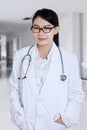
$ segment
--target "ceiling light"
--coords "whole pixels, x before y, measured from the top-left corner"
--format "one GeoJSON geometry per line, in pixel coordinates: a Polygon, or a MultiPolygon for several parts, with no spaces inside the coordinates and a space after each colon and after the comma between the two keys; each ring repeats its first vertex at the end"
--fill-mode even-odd
{"type": "Polygon", "coordinates": [[[33,18],[31,17],[26,17],[21,20],[29,20],[33,18]]]}

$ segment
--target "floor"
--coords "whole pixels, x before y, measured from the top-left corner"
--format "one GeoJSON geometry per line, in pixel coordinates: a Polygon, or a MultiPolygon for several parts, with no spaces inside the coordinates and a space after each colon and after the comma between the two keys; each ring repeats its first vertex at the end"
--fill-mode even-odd
{"type": "MultiPolygon", "coordinates": [[[[9,84],[8,82],[11,70],[10,66],[9,68],[6,68],[6,62],[4,61],[1,62],[0,60],[0,130],[18,130],[18,129],[11,121],[10,117],[10,113],[9,109],[10,110],[9,95],[9,84]]],[[[87,130],[87,83],[86,85],[84,81],[84,83],[85,87],[83,88],[85,92],[85,97],[84,102],[82,108],[80,119],[80,121],[79,125],[76,126],[71,129],[74,130],[87,130]]]]}

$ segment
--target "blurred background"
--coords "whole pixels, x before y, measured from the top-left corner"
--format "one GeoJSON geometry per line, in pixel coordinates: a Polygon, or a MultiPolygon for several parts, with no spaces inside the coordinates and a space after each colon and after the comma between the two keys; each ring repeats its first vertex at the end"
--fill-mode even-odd
{"type": "Polygon", "coordinates": [[[31,18],[36,10],[42,8],[49,8],[54,10],[58,14],[60,23],[60,45],[61,47],[66,49],[77,54],[79,61],[80,73],[82,80],[83,88],[84,94],[85,92],[85,97],[81,112],[80,118],[80,122],[77,126],[73,127],[72,126],[72,130],[87,130],[87,122],[86,124],[87,118],[87,111],[86,113],[87,107],[87,1],[85,0],[50,0],[52,1],[46,0],[31,0],[33,1],[25,0],[0,0],[0,130],[4,130],[8,129],[9,130],[18,130],[18,128],[13,124],[12,123],[10,117],[10,113],[9,92],[9,78],[11,71],[12,66],[13,58],[15,51],[23,47],[35,44],[35,42],[33,38],[32,33],[30,29],[31,25],[31,18]]]}

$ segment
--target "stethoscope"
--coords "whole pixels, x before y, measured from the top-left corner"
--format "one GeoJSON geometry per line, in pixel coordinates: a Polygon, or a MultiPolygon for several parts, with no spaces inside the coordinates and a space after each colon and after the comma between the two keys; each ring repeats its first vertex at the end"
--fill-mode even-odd
{"type": "MultiPolygon", "coordinates": [[[[20,75],[21,76],[17,78],[20,79],[22,79],[20,80],[27,78],[26,76],[28,72],[31,61],[31,57],[30,52],[32,48],[34,45],[30,47],[27,53],[23,58],[21,62],[20,75]],[[29,60],[28,63],[28,65],[25,73],[23,77],[22,74],[22,66],[24,61],[27,56],[29,60]]],[[[62,55],[62,53],[59,47],[58,48],[60,55],[61,62],[62,68],[62,74],[60,75],[60,79],[61,81],[65,81],[67,78],[67,77],[64,73],[64,65],[62,55]]]]}

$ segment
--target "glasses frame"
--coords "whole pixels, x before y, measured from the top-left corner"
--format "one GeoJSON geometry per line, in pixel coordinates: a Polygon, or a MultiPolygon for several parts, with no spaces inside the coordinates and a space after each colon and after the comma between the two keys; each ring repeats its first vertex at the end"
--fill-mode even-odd
{"type": "Polygon", "coordinates": [[[45,26],[41,28],[37,27],[31,26],[31,29],[33,33],[40,33],[40,31],[41,31],[45,33],[50,33],[53,28],[55,28],[55,26],[51,27],[47,27],[45,26]],[[33,28],[37,28],[38,30],[38,32],[34,32],[33,29],[33,28]],[[49,32],[45,32],[44,29],[44,28],[48,28],[49,30],[49,32]]]}

